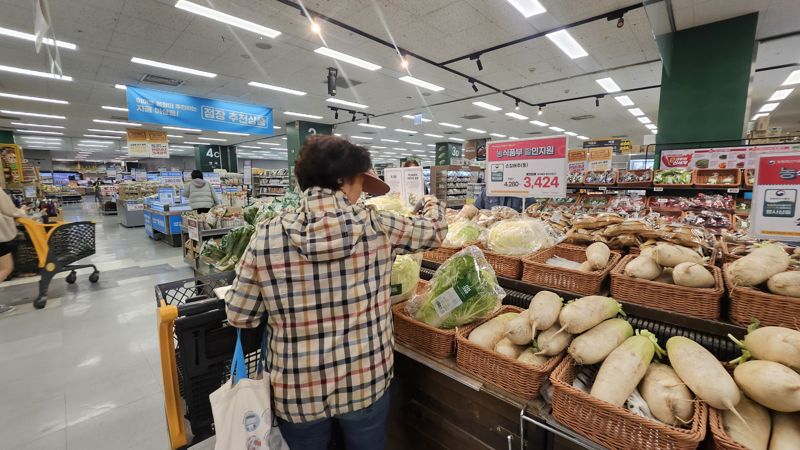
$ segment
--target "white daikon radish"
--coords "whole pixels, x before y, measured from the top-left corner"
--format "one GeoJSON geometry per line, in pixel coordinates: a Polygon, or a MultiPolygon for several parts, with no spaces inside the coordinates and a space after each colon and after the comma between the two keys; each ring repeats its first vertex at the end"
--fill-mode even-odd
{"type": "Polygon", "coordinates": [[[563,330],[571,334],[578,334],[588,330],[605,320],[613,317],[622,312],[622,306],[614,298],[593,295],[580,298],[570,302],[562,308],[559,317],[559,322],[563,330]]]}
{"type": "Polygon", "coordinates": [[[663,268],[663,269],[660,275],[652,281],[668,284],[675,284],[672,274],[673,272],[673,268],[663,268]]]}
{"type": "Polygon", "coordinates": [[[774,413],[772,417],[772,433],[770,439],[769,450],[795,450],[800,449],[800,413],[774,413]]]}
{"type": "Polygon", "coordinates": [[[601,270],[607,266],[610,256],[610,249],[605,243],[599,242],[595,242],[587,247],[586,251],[585,251],[587,259],[593,269],[601,270]]]}
{"type": "Polygon", "coordinates": [[[690,339],[680,336],[673,336],[666,342],[667,354],[672,367],[679,377],[696,396],[718,410],[731,410],[736,414],[735,406],[740,401],[740,393],[736,383],[719,361],[704,347],[690,339]]]}
{"type": "Polygon", "coordinates": [[[800,331],[782,327],[770,326],[757,328],[757,324],[751,327],[743,342],[738,340],[730,334],[728,336],[743,349],[743,356],[730,363],[743,362],[751,357],[758,360],[766,360],[779,363],[800,372],[800,331]]]}
{"type": "Polygon", "coordinates": [[[702,265],[697,263],[689,262],[684,262],[675,266],[672,272],[672,277],[675,284],[682,286],[698,288],[707,288],[714,287],[716,283],[715,279],[711,272],[702,265]]]}
{"type": "Polygon", "coordinates": [[[770,438],[771,422],[770,414],[768,410],[745,396],[741,394],[741,399],[737,406],[737,410],[741,415],[741,419],[730,411],[722,411],[723,428],[728,436],[734,441],[751,450],[767,450],[770,438]]]}
{"type": "Polygon", "coordinates": [[[787,270],[791,259],[787,252],[781,246],[771,243],[767,243],[755,249],[749,254],[729,264],[726,269],[726,274],[731,280],[734,286],[755,286],[766,281],[772,276],[787,270]]]}
{"type": "Polygon", "coordinates": [[[576,337],[569,346],[568,352],[578,364],[585,365],[595,364],[601,362],[617,347],[627,339],[633,335],[633,329],[629,323],[623,319],[616,318],[607,320],[576,337]]]}
{"type": "Polygon", "coordinates": [[[542,332],[537,338],[537,342],[536,347],[540,350],[535,354],[538,355],[555,356],[565,350],[572,340],[573,336],[570,334],[559,330],[558,326],[554,326],[542,332]]]}
{"type": "Polygon", "coordinates": [[[627,263],[624,269],[625,275],[635,278],[650,280],[656,279],[661,273],[661,268],[652,257],[645,255],[640,255],[627,263]]]}
{"type": "Polygon", "coordinates": [[[664,243],[660,243],[655,246],[654,257],[657,264],[663,267],[674,267],[685,262],[703,263],[703,257],[698,252],[683,246],[664,243]]]}
{"type": "Polygon", "coordinates": [[[734,379],[743,392],[753,400],[770,409],[780,412],[795,412],[800,411],[800,374],[782,364],[770,361],[760,360],[752,360],[738,365],[734,371],[734,379]]]}
{"type": "Polygon", "coordinates": [[[800,297],[800,270],[782,272],[771,276],[767,282],[767,286],[770,292],[775,294],[793,297],[800,297]]]}
{"type": "Polygon", "coordinates": [[[540,291],[534,297],[531,302],[527,311],[527,315],[532,324],[532,338],[535,338],[537,331],[545,330],[551,328],[557,322],[563,303],[563,298],[552,292],[548,291],[540,291]]]}
{"type": "Polygon", "coordinates": [[[508,338],[513,343],[519,345],[529,345],[532,340],[532,325],[526,314],[521,314],[507,322],[506,323],[506,330],[504,336],[508,338]]]}
{"type": "Polygon", "coordinates": [[[652,362],[639,386],[639,391],[654,417],[660,421],[672,426],[680,426],[688,424],[693,415],[694,409],[693,395],[671,367],[657,362],[652,362]]]}
{"type": "Polygon", "coordinates": [[[519,361],[523,363],[528,364],[535,366],[540,366],[546,364],[550,357],[542,355],[536,355],[536,350],[529,347],[522,352],[517,359],[519,361]]]}
{"type": "Polygon", "coordinates": [[[496,352],[511,358],[516,359],[527,347],[513,344],[508,338],[503,338],[495,345],[494,350],[496,352]]]}
{"type": "Polygon", "coordinates": [[[657,340],[653,334],[647,331],[638,330],[636,335],[627,339],[619,346],[610,353],[601,366],[591,389],[590,394],[595,397],[617,406],[622,406],[644,376],[657,350],[662,351],[658,347],[657,340]]]}
{"type": "Polygon", "coordinates": [[[492,350],[497,343],[502,338],[505,331],[505,324],[519,315],[516,313],[505,313],[494,318],[475,328],[469,335],[468,340],[488,350],[492,350]]]}
{"type": "Polygon", "coordinates": [[[575,270],[577,270],[583,272],[592,272],[596,270],[593,266],[591,262],[587,260],[587,261],[582,262],[575,270]]]}

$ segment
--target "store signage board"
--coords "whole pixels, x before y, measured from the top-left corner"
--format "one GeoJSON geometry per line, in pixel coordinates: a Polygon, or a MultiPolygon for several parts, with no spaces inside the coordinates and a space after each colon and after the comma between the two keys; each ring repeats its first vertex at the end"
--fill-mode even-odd
{"type": "Polygon", "coordinates": [[[162,204],[166,205],[170,205],[174,203],[174,195],[175,193],[173,188],[165,187],[159,187],[158,190],[158,201],[162,204]]]}
{"type": "Polygon", "coordinates": [[[147,158],[169,158],[169,149],[168,138],[166,132],[155,130],[131,129],[127,129],[127,134],[128,156],[147,158]]]}
{"type": "Polygon", "coordinates": [[[398,193],[406,206],[413,207],[416,203],[416,201],[424,196],[424,179],[422,167],[408,167],[406,168],[385,168],[383,172],[384,176],[384,180],[390,187],[390,193],[398,193]]]}
{"type": "Polygon", "coordinates": [[[800,154],[778,153],[758,154],[756,161],[756,169],[751,212],[750,218],[751,222],[750,234],[758,238],[785,241],[800,242],[800,154]]]}
{"type": "Polygon", "coordinates": [[[189,96],[177,93],[131,86],[127,86],[128,119],[132,121],[210,130],[246,133],[270,136],[274,134],[273,127],[273,116],[271,108],[259,105],[218,100],[189,96]]]}
{"type": "Polygon", "coordinates": [[[203,172],[203,179],[208,182],[217,189],[221,184],[221,177],[219,173],[213,172],[203,172]]]}
{"type": "Polygon", "coordinates": [[[572,149],[568,150],[568,172],[585,172],[587,169],[587,154],[586,150],[581,148],[582,149],[572,149]]]}
{"type": "Polygon", "coordinates": [[[163,184],[176,185],[183,185],[183,176],[182,172],[178,171],[161,171],[159,177],[160,175],[160,180],[163,184]]]}
{"type": "Polygon", "coordinates": [[[604,172],[612,169],[612,160],[614,152],[613,147],[596,147],[588,149],[588,171],[595,172],[604,172]]]}
{"type": "Polygon", "coordinates": [[[247,186],[251,185],[252,183],[252,160],[249,160],[249,159],[244,161],[243,175],[243,184],[247,186]]]}
{"type": "Polygon", "coordinates": [[[566,198],[567,136],[560,135],[532,139],[489,142],[487,150],[487,166],[485,175],[487,196],[502,196],[528,198],[566,198]]]}
{"type": "Polygon", "coordinates": [[[759,154],[764,153],[791,151],[800,151],[800,145],[778,144],[779,145],[749,146],[669,150],[661,150],[660,168],[664,169],[677,168],[700,169],[726,169],[730,168],[751,169],[756,169],[756,160],[759,154]]]}

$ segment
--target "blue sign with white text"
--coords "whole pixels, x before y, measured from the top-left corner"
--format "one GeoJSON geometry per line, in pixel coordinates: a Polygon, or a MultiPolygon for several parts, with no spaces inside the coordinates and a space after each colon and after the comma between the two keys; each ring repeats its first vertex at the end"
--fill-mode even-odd
{"type": "Polygon", "coordinates": [[[134,121],[207,130],[237,132],[264,135],[274,135],[272,109],[264,106],[189,96],[177,93],[131,86],[127,86],[128,120],[134,121]]]}

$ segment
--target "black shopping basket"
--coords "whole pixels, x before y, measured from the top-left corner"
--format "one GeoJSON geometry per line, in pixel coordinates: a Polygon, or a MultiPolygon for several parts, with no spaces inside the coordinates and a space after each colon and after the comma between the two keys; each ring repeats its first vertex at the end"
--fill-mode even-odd
{"type": "MultiPolygon", "coordinates": [[[[165,410],[170,441],[172,449],[179,449],[200,441],[214,434],[212,413],[208,396],[228,380],[236,337],[236,329],[227,324],[224,302],[216,298],[213,292],[215,288],[230,285],[234,277],[234,271],[160,284],[155,287],[158,312],[160,357],[165,399],[165,410]],[[190,430],[185,426],[188,420],[190,430]]],[[[256,329],[242,330],[242,341],[249,370],[255,371],[264,326],[256,329]]]]}
{"type": "Polygon", "coordinates": [[[22,250],[28,249],[27,243],[30,242],[36,254],[36,264],[41,278],[39,282],[39,293],[33,303],[35,308],[40,309],[46,306],[48,290],[51,280],[57,273],[67,271],[71,272],[66,278],[67,283],[74,284],[77,278],[75,270],[90,267],[94,270],[89,277],[89,281],[95,284],[99,279],[99,271],[94,264],[72,264],[79,260],[95,254],[95,223],[90,221],[72,222],[59,222],[52,224],[42,224],[26,218],[17,219],[24,227],[27,235],[26,245],[22,250]]]}

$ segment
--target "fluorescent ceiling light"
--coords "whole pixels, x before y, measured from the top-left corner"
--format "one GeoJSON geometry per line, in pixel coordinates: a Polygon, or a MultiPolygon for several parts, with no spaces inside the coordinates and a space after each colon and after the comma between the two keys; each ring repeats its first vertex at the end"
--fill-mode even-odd
{"type": "Polygon", "coordinates": [[[589,140],[589,138],[585,136],[581,135],[577,136],[578,139],[583,140],[589,140]]]}
{"type": "Polygon", "coordinates": [[[463,127],[460,125],[453,124],[444,122],[440,122],[439,125],[442,126],[459,129],[463,127]]]}
{"type": "Polygon", "coordinates": [[[644,115],[643,111],[639,108],[632,108],[627,110],[634,116],[642,116],[644,115]]]}
{"type": "Polygon", "coordinates": [[[300,96],[304,96],[307,94],[306,92],[292,89],[253,81],[249,81],[248,85],[261,88],[280,92],[300,96]]]}
{"type": "Polygon", "coordinates": [[[621,91],[621,88],[616,84],[612,78],[609,77],[595,80],[598,84],[606,90],[606,92],[612,93],[621,91]]]}
{"type": "Polygon", "coordinates": [[[775,91],[771,97],[767,100],[770,102],[780,101],[785,99],[793,92],[794,88],[791,88],[787,89],[783,89],[775,91]]]}
{"type": "Polygon", "coordinates": [[[779,103],[775,102],[777,103],[767,103],[763,105],[759,111],[760,112],[771,112],[775,110],[778,107],[779,103]]]}
{"type": "Polygon", "coordinates": [[[250,136],[250,134],[248,133],[231,132],[225,131],[218,131],[218,134],[228,135],[243,136],[250,136]]]}
{"type": "Polygon", "coordinates": [[[350,137],[353,139],[369,140],[373,140],[373,138],[371,137],[363,136],[355,135],[350,137]]]}
{"type": "Polygon", "coordinates": [[[792,85],[800,83],[800,70],[796,70],[790,73],[790,74],[782,84],[782,86],[785,86],[792,85]]]}
{"type": "Polygon", "coordinates": [[[281,137],[282,140],[287,140],[287,137],[281,137]]]}
{"type": "Polygon", "coordinates": [[[191,74],[208,78],[215,78],[218,74],[199,70],[151,60],[136,57],[132,57],[131,62],[144,65],[180,72],[191,74]]]}
{"type": "Polygon", "coordinates": [[[76,145],[79,147],[91,147],[106,148],[107,146],[108,145],[96,144],[86,144],[80,143],[76,145]]]}
{"type": "Polygon", "coordinates": [[[546,123],[541,121],[535,120],[531,121],[530,122],[530,123],[538,126],[543,127],[549,126],[550,125],[546,123]]]}
{"type": "Polygon", "coordinates": [[[183,139],[184,137],[185,136],[179,135],[177,135],[167,134],[167,137],[170,138],[183,139]]]}
{"type": "Polygon", "coordinates": [[[444,91],[444,88],[440,86],[434,84],[414,77],[408,76],[404,76],[399,78],[399,80],[436,92],[444,91]]]}
{"type": "MultiPolygon", "coordinates": [[[[415,117],[411,115],[403,115],[402,117],[407,119],[414,120],[415,120],[415,117]]],[[[421,122],[425,123],[432,122],[432,120],[427,118],[421,118],[421,122]]]]}
{"type": "Polygon", "coordinates": [[[394,147],[391,149],[401,151],[405,151],[408,149],[401,147],[394,147]]]}
{"type": "Polygon", "coordinates": [[[396,143],[400,142],[400,141],[392,139],[388,139],[382,138],[383,139],[379,139],[383,142],[396,143]]]}
{"type": "Polygon", "coordinates": [[[556,126],[552,126],[548,129],[558,132],[562,132],[565,131],[564,129],[556,126]]]}
{"type": "Polygon", "coordinates": [[[275,125],[273,125],[273,129],[281,129],[282,127],[275,125]]]}
{"type": "Polygon", "coordinates": [[[292,112],[287,112],[284,112],[284,115],[294,116],[298,117],[314,119],[323,119],[323,116],[314,115],[302,113],[292,112]]]}
{"type": "Polygon", "coordinates": [[[119,111],[128,112],[128,108],[121,107],[107,106],[102,106],[101,108],[106,110],[110,110],[119,111]]]}
{"type": "Polygon", "coordinates": [[[0,110],[0,112],[7,114],[25,116],[45,118],[65,120],[67,117],[60,115],[54,115],[35,113],[27,112],[12,110],[0,110]]]}
{"type": "Polygon", "coordinates": [[[422,143],[409,141],[405,141],[405,144],[414,145],[423,145],[422,143]]]}
{"type": "Polygon", "coordinates": [[[506,135],[497,133],[490,133],[490,135],[496,137],[500,138],[504,138],[507,137],[506,135]]]}
{"type": "Polygon", "coordinates": [[[36,130],[32,130],[16,129],[15,132],[20,133],[32,133],[36,134],[55,135],[63,135],[63,133],[61,132],[44,131],[36,130]]]}
{"type": "MultiPolygon", "coordinates": [[[[2,35],[26,40],[34,43],[36,39],[35,35],[14,30],[6,28],[0,27],[0,35],[2,35]]],[[[49,38],[43,38],[42,43],[52,46],[55,45],[58,47],[67,49],[72,50],[77,50],[77,46],[71,43],[57,40],[55,42],[49,38]]]]}
{"type": "Polygon", "coordinates": [[[425,136],[436,138],[444,138],[442,137],[444,136],[435,134],[429,133],[424,133],[425,136]]]}
{"type": "Polygon", "coordinates": [[[257,142],[258,144],[270,146],[279,146],[281,145],[277,143],[265,142],[257,142]]]}
{"type": "Polygon", "coordinates": [[[83,134],[84,137],[102,138],[109,139],[121,139],[121,137],[115,136],[108,136],[93,134],[83,134]]]}
{"type": "Polygon", "coordinates": [[[100,129],[89,128],[87,131],[103,133],[125,134],[127,134],[127,131],[122,130],[118,130],[100,129]]]}
{"type": "Polygon", "coordinates": [[[651,123],[652,124],[645,124],[646,128],[651,129],[649,130],[657,129],[657,126],[651,123]]]}
{"type": "Polygon", "coordinates": [[[380,66],[369,62],[353,56],[333,50],[327,47],[321,47],[314,50],[314,52],[320,54],[345,62],[349,63],[368,70],[373,71],[380,69],[382,67],[380,66]]]}
{"type": "Polygon", "coordinates": [[[82,139],[81,138],[80,143],[90,143],[110,145],[115,143],[116,142],[110,141],[106,141],[90,140],[86,140],[82,139]]]}
{"type": "Polygon", "coordinates": [[[493,111],[499,111],[503,109],[501,108],[496,106],[482,101],[477,101],[472,103],[473,105],[486,109],[493,111]]]}
{"type": "Polygon", "coordinates": [[[0,92],[0,97],[10,98],[14,99],[23,100],[35,101],[42,102],[60,104],[69,104],[69,102],[64,100],[60,100],[40,97],[28,96],[8,93],[0,92]]]}
{"type": "Polygon", "coordinates": [[[380,125],[372,124],[361,122],[359,122],[358,125],[359,126],[370,128],[379,129],[384,129],[387,127],[380,125]]]}
{"type": "Polygon", "coordinates": [[[507,0],[515,8],[526,18],[546,12],[546,10],[541,4],[538,0],[507,0]]]}
{"type": "Polygon", "coordinates": [[[178,145],[170,145],[170,148],[190,149],[194,149],[194,146],[178,145]]]}
{"type": "Polygon", "coordinates": [[[656,130],[651,130],[651,133],[654,134],[658,134],[658,131],[656,130]]]}
{"type": "Polygon", "coordinates": [[[578,136],[578,133],[573,132],[569,131],[567,131],[565,132],[563,133],[570,136],[578,136]]]}
{"type": "Polygon", "coordinates": [[[757,113],[750,119],[752,120],[756,120],[761,117],[767,116],[770,114],[768,113],[757,113]]]}
{"type": "Polygon", "coordinates": [[[545,36],[555,44],[568,56],[572,59],[575,59],[589,55],[582,46],[569,34],[567,30],[560,30],[555,32],[549,33],[545,36]]]}
{"type": "Polygon", "coordinates": [[[235,146],[238,148],[259,149],[261,149],[261,147],[256,146],[240,145],[235,146]]]}
{"type": "Polygon", "coordinates": [[[138,127],[142,125],[139,123],[128,122],[122,121],[107,120],[101,119],[93,119],[93,122],[100,123],[116,125],[133,126],[138,127]]]}
{"type": "Polygon", "coordinates": [[[394,129],[394,131],[404,133],[412,134],[412,135],[417,133],[417,131],[402,129],[394,129]]]}
{"type": "Polygon", "coordinates": [[[115,84],[114,86],[116,89],[127,90],[127,86],[122,84],[115,84]]]}
{"type": "Polygon", "coordinates": [[[637,118],[641,123],[646,124],[652,123],[651,122],[651,120],[647,117],[639,117],[637,118]]]}
{"type": "Polygon", "coordinates": [[[215,141],[222,142],[226,141],[226,139],[217,138],[201,137],[196,138],[199,140],[211,141],[215,141]]]}
{"type": "Polygon", "coordinates": [[[467,128],[467,132],[468,131],[481,134],[485,134],[486,132],[487,131],[483,130],[472,128],[467,128]]]}
{"type": "Polygon", "coordinates": [[[188,141],[184,141],[183,144],[201,145],[206,146],[211,144],[203,142],[188,141]]]}
{"type": "Polygon", "coordinates": [[[167,129],[180,131],[195,132],[202,132],[202,130],[201,129],[189,128],[170,126],[162,126],[163,129],[167,129]]]}
{"type": "Polygon", "coordinates": [[[237,17],[191,2],[184,0],[179,0],[174,7],[230,25],[271,38],[275,38],[281,34],[281,32],[237,17]]]}
{"type": "Polygon", "coordinates": [[[504,115],[520,120],[527,120],[528,118],[529,117],[513,112],[508,112],[504,115]]]}
{"type": "Polygon", "coordinates": [[[37,137],[33,136],[25,136],[22,138],[28,141],[43,141],[58,142],[62,142],[62,139],[60,138],[37,137]]]}
{"type": "Polygon", "coordinates": [[[625,95],[621,96],[619,96],[613,97],[623,106],[633,106],[634,102],[631,100],[629,96],[625,95]]]}
{"type": "Polygon", "coordinates": [[[382,146],[378,146],[375,145],[371,146],[371,148],[378,149],[385,149],[388,147],[382,146]]]}
{"type": "Polygon", "coordinates": [[[450,137],[448,139],[453,141],[460,142],[464,142],[465,140],[460,138],[450,137]]]}
{"type": "Polygon", "coordinates": [[[15,125],[25,127],[35,127],[44,128],[59,129],[63,129],[66,127],[62,126],[50,125],[19,122],[11,122],[12,125],[15,125]]]}
{"type": "Polygon", "coordinates": [[[326,99],[327,102],[332,103],[344,105],[362,109],[364,109],[368,108],[368,105],[348,101],[339,99],[332,97],[326,99]]]}

